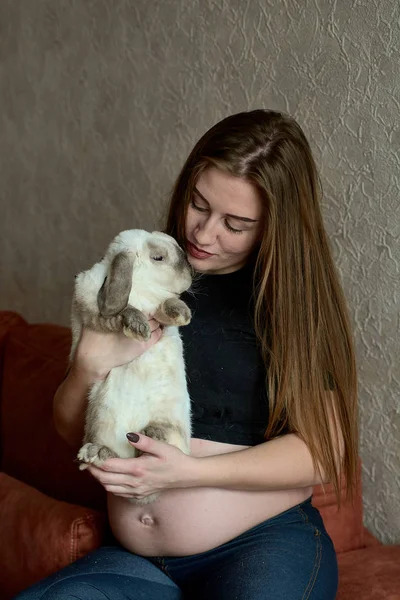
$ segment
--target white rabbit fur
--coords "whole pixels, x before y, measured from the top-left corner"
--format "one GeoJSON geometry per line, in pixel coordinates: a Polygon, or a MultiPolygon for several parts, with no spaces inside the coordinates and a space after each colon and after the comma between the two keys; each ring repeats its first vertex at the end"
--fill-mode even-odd
{"type": "MultiPolygon", "coordinates": [[[[139,454],[126,438],[126,432],[141,432],[176,446],[188,454],[190,447],[190,400],[187,388],[182,343],[177,326],[188,324],[191,317],[189,309],[178,296],[190,287],[192,279],[190,266],[183,251],[172,237],[160,232],[149,233],[143,230],[128,230],[120,233],[111,243],[103,259],[88,270],[80,273],[76,277],[71,316],[72,344],[69,361],[73,360],[83,325],[101,331],[123,331],[126,335],[145,340],[151,335],[145,315],[153,316],[166,327],[159,341],[130,363],[112,369],[105,380],[97,381],[90,389],[86,414],[84,444],[78,454],[81,470],[90,463],[99,466],[109,457],[129,458],[139,454]]],[[[147,501],[156,499],[154,494],[147,501]]]]}

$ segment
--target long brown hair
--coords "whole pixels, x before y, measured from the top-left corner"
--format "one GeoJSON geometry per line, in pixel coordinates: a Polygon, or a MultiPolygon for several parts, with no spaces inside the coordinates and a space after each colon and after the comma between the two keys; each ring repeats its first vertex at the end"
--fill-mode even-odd
{"type": "Polygon", "coordinates": [[[255,328],[267,370],[267,380],[270,408],[270,417],[264,439],[269,440],[287,431],[297,433],[309,447],[317,473],[323,471],[327,480],[332,482],[339,500],[344,475],[350,496],[357,472],[358,452],[357,385],[354,349],[345,300],[332,257],[320,210],[321,191],[316,168],[307,139],[296,121],[287,115],[269,110],[256,110],[231,116],[214,125],[197,143],[185,163],[173,189],[165,231],[176,238],[181,245],[185,246],[185,217],[197,178],[205,168],[212,166],[252,183],[258,190],[263,203],[265,223],[254,270],[255,328]],[[337,449],[340,445],[342,458],[338,460],[337,449]]]}

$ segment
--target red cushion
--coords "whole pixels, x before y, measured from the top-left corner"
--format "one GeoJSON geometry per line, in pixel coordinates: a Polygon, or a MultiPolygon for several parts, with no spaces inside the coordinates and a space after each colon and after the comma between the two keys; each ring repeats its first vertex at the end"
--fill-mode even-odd
{"type": "Polygon", "coordinates": [[[400,546],[375,546],[338,555],[339,571],[339,591],[336,600],[400,600],[400,546]]]}
{"type": "Polygon", "coordinates": [[[30,325],[24,323],[15,325],[9,332],[3,354],[1,420],[1,470],[55,498],[76,504],[104,510],[106,505],[105,493],[102,487],[87,472],[79,470],[75,461],[76,451],[63,441],[55,430],[52,415],[52,401],[55,391],[65,376],[71,340],[70,330],[64,327],[48,324],[30,325]]]}
{"type": "Polygon", "coordinates": [[[0,581],[1,599],[5,600],[44,577],[62,568],[101,545],[105,517],[96,511],[52,499],[31,487],[0,472],[0,581]]]}

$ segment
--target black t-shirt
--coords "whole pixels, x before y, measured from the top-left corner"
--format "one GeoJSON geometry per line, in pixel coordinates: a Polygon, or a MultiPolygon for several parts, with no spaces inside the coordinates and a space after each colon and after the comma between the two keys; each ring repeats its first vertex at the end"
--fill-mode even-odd
{"type": "Polygon", "coordinates": [[[266,389],[266,376],[253,325],[253,305],[251,301],[252,283],[252,266],[246,266],[238,271],[224,275],[201,275],[194,283],[191,292],[184,293],[181,297],[192,310],[192,320],[190,324],[180,329],[184,347],[188,388],[191,399],[192,417],[192,437],[227,443],[252,446],[264,441],[263,435],[268,423],[268,401],[266,389]]]}

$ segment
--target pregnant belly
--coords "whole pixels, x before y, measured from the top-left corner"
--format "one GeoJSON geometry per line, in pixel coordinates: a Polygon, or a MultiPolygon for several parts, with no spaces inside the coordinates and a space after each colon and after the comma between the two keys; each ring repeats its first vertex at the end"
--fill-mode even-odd
{"type": "MultiPolygon", "coordinates": [[[[311,495],[312,488],[262,492],[251,492],[210,488],[190,488],[186,489],[168,490],[162,493],[156,501],[148,505],[138,506],[126,499],[108,494],[108,508],[110,524],[116,539],[131,552],[145,556],[183,556],[204,552],[228,541],[252,527],[298,504],[311,495]]],[[[244,449],[246,447],[192,439],[192,455],[202,456],[244,449]]]]}

